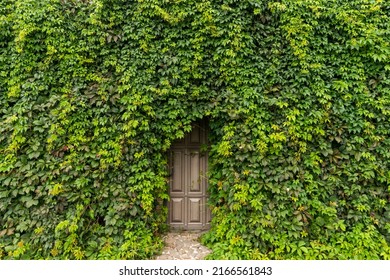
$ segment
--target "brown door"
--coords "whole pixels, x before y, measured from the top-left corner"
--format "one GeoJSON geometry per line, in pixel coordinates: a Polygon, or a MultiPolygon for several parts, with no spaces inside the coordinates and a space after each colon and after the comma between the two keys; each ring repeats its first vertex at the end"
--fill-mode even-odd
{"type": "Polygon", "coordinates": [[[174,142],[170,151],[169,161],[170,173],[170,181],[169,179],[170,191],[169,212],[168,223],[172,229],[195,230],[200,230],[209,228],[210,222],[210,211],[207,205],[207,186],[208,182],[206,177],[208,156],[205,147],[207,147],[207,130],[205,122],[199,122],[194,124],[191,132],[182,139],[174,142]]]}

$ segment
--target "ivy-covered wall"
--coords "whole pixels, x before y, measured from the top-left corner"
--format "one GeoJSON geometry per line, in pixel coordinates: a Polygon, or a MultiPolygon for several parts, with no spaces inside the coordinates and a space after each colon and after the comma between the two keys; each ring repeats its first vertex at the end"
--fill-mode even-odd
{"type": "Polygon", "coordinates": [[[168,198],[166,175],[166,152],[174,139],[183,137],[196,119],[209,118],[211,129],[210,172],[209,177],[210,205],[213,214],[212,227],[202,241],[213,249],[210,259],[390,259],[390,2],[383,0],[137,0],[0,0],[0,259],[150,259],[162,246],[160,234],[165,228],[167,211],[162,202],[168,198]]]}

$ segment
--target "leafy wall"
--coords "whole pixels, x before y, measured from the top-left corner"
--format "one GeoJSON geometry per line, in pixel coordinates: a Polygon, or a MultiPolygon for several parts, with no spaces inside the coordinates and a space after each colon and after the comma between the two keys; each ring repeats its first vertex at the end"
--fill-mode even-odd
{"type": "Polygon", "coordinates": [[[351,259],[390,259],[390,225],[390,5],[388,1],[348,0],[283,0],[279,1],[253,0],[198,1],[164,0],[0,0],[0,259],[141,259],[150,258],[163,246],[159,234],[164,230],[167,211],[163,203],[167,198],[166,153],[174,139],[183,137],[195,120],[208,117],[211,125],[210,178],[210,204],[213,214],[212,228],[203,241],[215,251],[209,258],[226,259],[351,259]]]}

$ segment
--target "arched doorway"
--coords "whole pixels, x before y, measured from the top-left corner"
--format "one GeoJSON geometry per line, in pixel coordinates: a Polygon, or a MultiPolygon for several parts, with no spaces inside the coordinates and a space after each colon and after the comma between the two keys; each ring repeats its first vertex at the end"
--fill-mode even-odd
{"type": "Polygon", "coordinates": [[[208,181],[206,176],[208,165],[208,155],[207,151],[208,141],[208,124],[206,120],[202,120],[193,124],[192,129],[185,137],[174,142],[169,152],[169,192],[170,198],[168,212],[168,223],[171,229],[194,230],[202,230],[210,228],[211,213],[207,204],[208,194],[207,196],[208,181]]]}

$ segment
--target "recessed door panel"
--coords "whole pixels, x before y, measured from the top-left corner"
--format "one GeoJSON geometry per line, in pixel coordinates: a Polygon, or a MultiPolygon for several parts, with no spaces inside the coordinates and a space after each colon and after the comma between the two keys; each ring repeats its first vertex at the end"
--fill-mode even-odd
{"type": "Polygon", "coordinates": [[[189,201],[189,223],[201,223],[201,198],[190,198],[189,201]]]}
{"type": "Polygon", "coordinates": [[[174,192],[182,192],[184,195],[185,189],[185,180],[184,182],[185,176],[185,169],[184,150],[180,150],[178,151],[172,151],[172,160],[173,168],[171,169],[172,177],[172,187],[171,191],[174,192]]]}
{"type": "Polygon", "coordinates": [[[190,172],[189,176],[190,182],[189,181],[190,185],[189,191],[190,193],[201,192],[201,187],[200,166],[200,162],[199,151],[193,150],[191,150],[189,154],[189,172],[190,172]]]}
{"type": "Polygon", "coordinates": [[[171,221],[175,223],[184,223],[184,212],[185,208],[184,199],[182,198],[172,198],[171,217],[171,221]]]}
{"type": "Polygon", "coordinates": [[[200,127],[196,125],[195,126],[194,125],[190,134],[190,143],[193,144],[200,144],[201,138],[201,136],[200,127]]]}

